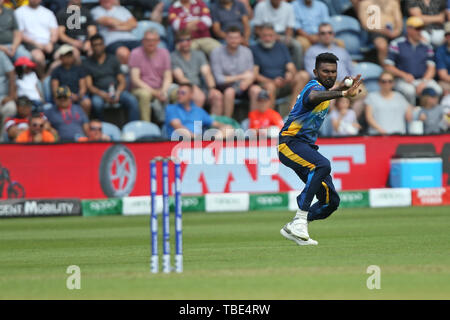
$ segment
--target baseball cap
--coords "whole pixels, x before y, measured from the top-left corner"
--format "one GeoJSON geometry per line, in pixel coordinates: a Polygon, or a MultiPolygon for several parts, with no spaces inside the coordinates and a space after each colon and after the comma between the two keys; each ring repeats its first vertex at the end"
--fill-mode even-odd
{"type": "Polygon", "coordinates": [[[434,97],[438,96],[437,92],[432,88],[425,88],[422,92],[422,96],[429,96],[434,97]]]}
{"type": "Polygon", "coordinates": [[[71,97],[71,91],[69,87],[67,86],[59,86],[56,92],[56,98],[67,98],[71,97]]]}
{"type": "Polygon", "coordinates": [[[35,68],[36,66],[36,64],[27,57],[26,56],[22,56],[17,59],[14,64],[15,67],[24,66],[32,68],[35,68]]]}
{"type": "Polygon", "coordinates": [[[63,44],[56,52],[56,55],[63,56],[69,53],[72,53],[74,50],[73,46],[67,44],[63,44]]]}
{"type": "Polygon", "coordinates": [[[422,19],[418,17],[412,16],[413,17],[409,17],[406,22],[406,26],[416,28],[424,27],[424,23],[422,19]]]}
{"type": "Polygon", "coordinates": [[[265,90],[261,90],[258,94],[257,99],[260,100],[269,100],[270,98],[270,97],[267,91],[265,90]]]}

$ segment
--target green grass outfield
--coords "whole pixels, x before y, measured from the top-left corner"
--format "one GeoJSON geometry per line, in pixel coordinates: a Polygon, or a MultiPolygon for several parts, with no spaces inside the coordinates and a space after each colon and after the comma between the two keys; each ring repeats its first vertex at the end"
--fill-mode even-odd
{"type": "Polygon", "coordinates": [[[102,217],[26,218],[0,220],[0,299],[266,299],[450,299],[450,207],[434,207],[426,208],[412,207],[391,209],[341,209],[328,219],[310,224],[310,235],[319,242],[319,246],[301,247],[281,236],[278,230],[294,215],[288,212],[204,213],[185,213],[184,218],[184,274],[149,274],[149,219],[144,216],[125,217],[119,216],[102,217]],[[78,265],[81,269],[81,290],[66,289],[66,270],[69,265],[78,265]],[[381,269],[381,290],[369,290],[365,283],[369,276],[366,272],[368,265],[378,265],[381,269]]]}

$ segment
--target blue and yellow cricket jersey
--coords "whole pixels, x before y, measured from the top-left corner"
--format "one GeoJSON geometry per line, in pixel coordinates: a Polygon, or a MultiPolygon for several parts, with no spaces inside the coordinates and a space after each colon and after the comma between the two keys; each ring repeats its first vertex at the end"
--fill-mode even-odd
{"type": "Polygon", "coordinates": [[[312,91],[326,91],[327,89],[315,79],[308,82],[303,90],[299,95],[293,108],[290,113],[286,122],[280,133],[280,138],[288,136],[297,138],[309,144],[314,144],[317,139],[319,130],[327,114],[330,102],[329,100],[321,103],[315,106],[311,105],[309,101],[309,96],[312,91]]]}

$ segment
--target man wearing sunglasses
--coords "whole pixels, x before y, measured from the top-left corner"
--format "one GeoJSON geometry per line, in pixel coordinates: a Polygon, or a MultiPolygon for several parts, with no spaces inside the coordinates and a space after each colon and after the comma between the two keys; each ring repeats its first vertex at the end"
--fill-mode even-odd
{"type": "Polygon", "coordinates": [[[41,113],[33,113],[29,121],[29,128],[17,136],[16,141],[18,143],[55,143],[55,138],[52,133],[44,128],[45,124],[45,119],[41,113]]]}
{"type": "Polygon", "coordinates": [[[103,134],[102,129],[102,122],[97,119],[94,119],[90,120],[89,125],[87,131],[87,136],[85,137],[80,137],[77,142],[87,142],[98,141],[96,142],[103,141],[109,141],[112,139],[107,135],[103,134]]]}
{"type": "Polygon", "coordinates": [[[394,40],[390,43],[388,56],[385,62],[385,69],[396,77],[395,89],[404,95],[411,105],[416,105],[416,96],[421,94],[424,89],[428,87],[433,88],[440,96],[442,93],[442,89],[434,79],[436,72],[436,65],[434,59],[434,52],[432,46],[422,42],[422,36],[421,32],[424,27],[424,23],[422,19],[418,17],[411,17],[406,20],[407,32],[406,37],[401,37],[394,40]]]}

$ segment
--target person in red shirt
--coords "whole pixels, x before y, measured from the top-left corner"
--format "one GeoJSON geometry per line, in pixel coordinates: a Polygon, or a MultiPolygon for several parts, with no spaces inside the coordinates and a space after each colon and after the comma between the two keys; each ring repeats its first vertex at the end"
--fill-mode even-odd
{"type": "Polygon", "coordinates": [[[32,101],[28,97],[24,96],[20,96],[17,100],[17,113],[13,116],[6,118],[4,124],[4,128],[6,133],[8,137],[7,141],[15,141],[16,137],[23,131],[27,130],[29,126],[28,127],[29,118],[32,112],[32,101]]]}
{"type": "Polygon", "coordinates": [[[283,119],[279,113],[271,108],[271,100],[269,95],[267,91],[261,90],[257,97],[256,110],[250,111],[248,116],[249,120],[249,128],[253,129],[258,131],[259,136],[268,136],[272,137],[278,135],[279,131],[284,125],[283,119]]]}
{"type": "Polygon", "coordinates": [[[34,113],[31,117],[29,123],[29,128],[18,135],[16,139],[16,143],[55,143],[55,138],[52,133],[44,128],[46,120],[41,113],[34,113]]]}
{"type": "Polygon", "coordinates": [[[177,0],[169,7],[169,22],[175,32],[185,29],[190,32],[192,40],[192,49],[202,51],[209,56],[210,52],[221,45],[220,42],[212,38],[209,30],[212,25],[212,20],[209,8],[205,4],[202,0],[177,0]]]}

